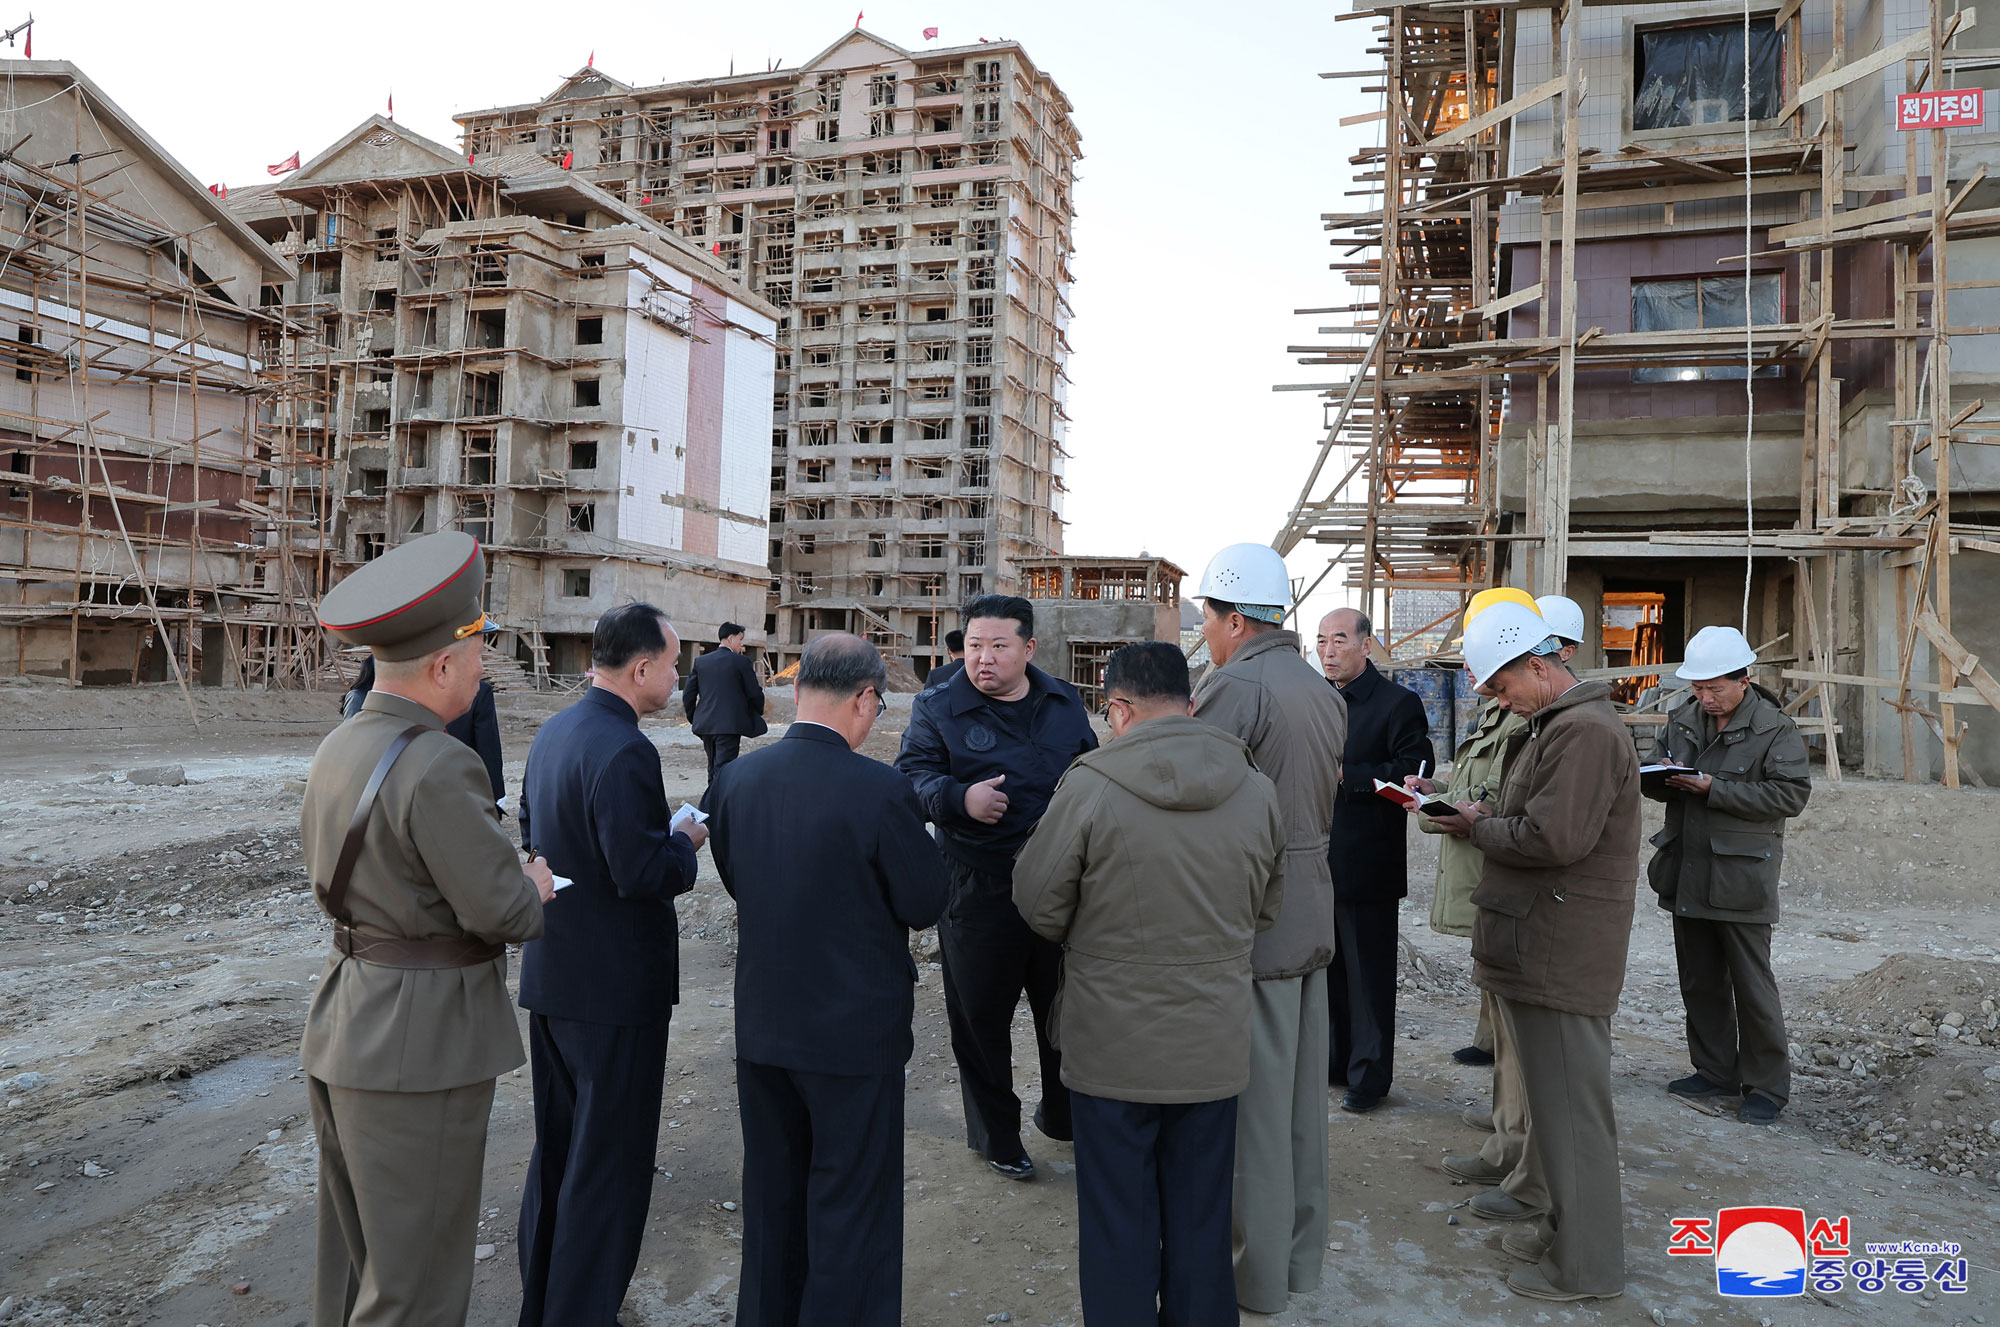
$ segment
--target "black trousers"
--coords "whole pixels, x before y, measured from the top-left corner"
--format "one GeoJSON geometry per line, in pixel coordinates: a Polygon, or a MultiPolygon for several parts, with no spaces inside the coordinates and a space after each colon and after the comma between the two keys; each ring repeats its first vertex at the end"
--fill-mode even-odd
{"type": "Polygon", "coordinates": [[[1398,902],[1335,902],[1336,944],[1327,984],[1330,1027],[1329,1081],[1344,1081],[1350,1090],[1368,1096],[1386,1096],[1392,1082],[1395,1023],[1395,982],[1398,953],[1398,902]]]}
{"type": "Polygon", "coordinates": [[[1782,1107],[1788,1102],[1790,1080],[1788,1044],[1781,1002],[1771,962],[1772,925],[1674,917],[1673,926],[1680,988],[1683,995],[1691,1064],[1704,1076],[1717,1083],[1765,1095],[1782,1107]]]}
{"type": "Polygon", "coordinates": [[[1013,1090],[1011,1025],[1023,991],[1030,1002],[1041,1069],[1042,1101],[1035,1115],[1036,1126],[1053,1139],[1068,1140],[1072,1136],[1069,1092],[1060,1081],[1060,1056],[1049,1040],[1048,1023],[1060,975],[1062,947],[1030,931],[1012,902],[1010,877],[976,870],[947,857],[952,895],[939,927],[947,1015],[966,1116],[968,1145],[990,1161],[1011,1161],[1023,1155],[1020,1100],[1013,1090]]]}
{"type": "Polygon", "coordinates": [[[1072,1092],[1079,1222],[1079,1277],[1084,1320],[1092,1327],[1232,1327],[1240,1320],[1232,1264],[1231,1210],[1237,1098],[1190,1104],[1131,1103],[1072,1092]]]}
{"type": "Polygon", "coordinates": [[[523,1291],[520,1327],[613,1327],[638,1261],[652,1192],[669,1025],[614,1026],[550,1018],[530,1013],[529,1025],[536,1140],[526,1177],[518,1233],[523,1291]]]}
{"type": "Polygon", "coordinates": [[[738,758],[742,739],[740,734],[707,735],[701,738],[706,755],[708,778],[711,783],[719,769],[738,758]]]}
{"type": "Polygon", "coordinates": [[[736,1318],[741,1327],[896,1327],[900,1320],[903,1242],[903,1158],[904,1080],[901,1071],[864,1077],[811,1073],[738,1060],[737,1079],[743,1146],[743,1261],[736,1318]]]}

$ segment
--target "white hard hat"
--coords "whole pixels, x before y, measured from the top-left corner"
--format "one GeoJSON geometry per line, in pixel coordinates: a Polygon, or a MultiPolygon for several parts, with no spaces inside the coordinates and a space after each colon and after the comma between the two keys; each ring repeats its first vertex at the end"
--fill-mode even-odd
{"type": "Polygon", "coordinates": [[[1221,550],[1208,563],[1196,597],[1219,599],[1235,605],[1248,616],[1280,623],[1291,604],[1291,582],[1282,555],[1267,545],[1241,542],[1221,550]]]}
{"type": "Polygon", "coordinates": [[[1548,625],[1549,633],[1571,643],[1580,645],[1583,641],[1585,621],[1582,608],[1572,599],[1561,595],[1546,595],[1536,598],[1537,607],[1548,625]]]}
{"type": "Polygon", "coordinates": [[[1512,601],[1493,604],[1478,616],[1467,627],[1462,649],[1466,668],[1482,684],[1509,663],[1532,652],[1551,637],[1550,626],[1537,611],[1512,601]]]}
{"type": "Polygon", "coordinates": [[[1701,628],[1687,645],[1685,662],[1677,670],[1676,677],[1686,681],[1711,680],[1754,665],[1757,661],[1756,653],[1741,632],[1733,627],[1713,625],[1701,628]]]}

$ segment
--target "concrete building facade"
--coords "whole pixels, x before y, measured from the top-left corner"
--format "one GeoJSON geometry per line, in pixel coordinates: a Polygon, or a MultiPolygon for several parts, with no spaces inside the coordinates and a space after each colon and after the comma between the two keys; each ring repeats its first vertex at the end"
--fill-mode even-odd
{"type": "Polygon", "coordinates": [[[476,535],[489,550],[488,605],[519,660],[538,674],[577,675],[588,669],[588,636],[602,611],[628,600],[652,601],[673,615],[688,653],[726,620],[747,622],[762,646],[776,311],[703,252],[580,176],[532,152],[487,154],[475,161],[375,115],[274,187],[236,192],[233,211],[299,266],[296,280],[265,287],[265,300],[302,331],[288,367],[309,389],[273,405],[273,427],[292,436],[296,472],[271,500],[303,523],[318,504],[335,577],[405,539],[454,525],[476,535]]]}
{"type": "Polygon", "coordinates": [[[973,593],[1014,587],[1018,560],[1061,553],[1073,185],[1080,144],[1065,96],[1014,41],[910,51],[857,29],[800,66],[639,88],[587,67],[537,102],[459,115],[466,154],[535,153],[702,249],[776,310],[779,345],[772,399],[767,606],[758,616],[779,664],[794,658],[816,633],[854,630],[924,669],[943,656],[944,618],[973,593]]]}

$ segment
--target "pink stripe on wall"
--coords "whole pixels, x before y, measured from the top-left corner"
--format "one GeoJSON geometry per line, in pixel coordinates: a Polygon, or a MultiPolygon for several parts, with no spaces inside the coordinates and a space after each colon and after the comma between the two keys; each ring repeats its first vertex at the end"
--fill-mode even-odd
{"type": "MultiPolygon", "coordinates": [[[[727,316],[727,297],[713,288],[697,282],[694,288],[696,341],[690,346],[685,469],[686,494],[714,506],[720,507],[727,327],[717,316],[727,316]]],[[[688,553],[716,556],[719,552],[719,526],[715,515],[689,510],[684,513],[682,548],[688,553]]]]}

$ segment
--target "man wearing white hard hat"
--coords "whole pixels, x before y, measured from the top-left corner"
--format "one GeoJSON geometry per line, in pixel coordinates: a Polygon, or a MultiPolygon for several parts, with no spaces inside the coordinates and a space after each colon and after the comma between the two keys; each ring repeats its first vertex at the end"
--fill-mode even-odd
{"type": "Polygon", "coordinates": [[[1700,1098],[1742,1095],[1737,1117],[1746,1124],[1771,1125],[1789,1099],[1789,1060],[1782,1008],[1771,964],[1771,932],[1777,920],[1785,821],[1801,813],[1811,793],[1805,741],[1775,696],[1748,678],[1756,653],[1736,628],[1708,625],[1690,641],[1677,676],[1690,684],[1695,696],[1672,711],[1651,760],[1688,767],[1696,773],[1672,776],[1646,796],[1666,802],[1665,826],[1652,840],[1656,850],[1648,869],[1649,882],[1672,919],[1693,1074],[1667,1085],[1677,1095],[1700,1098]]]}
{"type": "Polygon", "coordinates": [[[1285,825],[1284,895],[1278,919],[1254,941],[1250,1084],[1239,1098],[1232,1218],[1237,1302],[1250,1311],[1272,1315],[1286,1308],[1288,1294],[1312,1291],[1321,1283],[1327,1235],[1327,974],[1334,948],[1334,898],[1327,852],[1339,789],[1347,725],[1346,702],[1303,657],[1299,634],[1281,628],[1293,596],[1283,557],[1266,545],[1240,544],[1222,550],[1209,562],[1197,594],[1204,601],[1202,630],[1215,666],[1195,692],[1196,717],[1240,738],[1276,788],[1285,825]]]}
{"type": "Polygon", "coordinates": [[[1501,602],[1468,624],[1464,645],[1466,665],[1508,708],[1528,721],[1527,736],[1510,758],[1496,812],[1468,800],[1441,823],[1448,832],[1465,834],[1484,855],[1473,935],[1474,981],[1495,997],[1520,1063],[1530,1116],[1529,1155],[1549,1191],[1549,1211],[1535,1226],[1505,1237],[1504,1251],[1533,1265],[1516,1269],[1506,1282],[1516,1294],[1561,1302],[1618,1296],[1624,1285],[1623,1225],[1616,1129],[1610,1086],[1610,1019],[1622,990],[1634,903],[1640,822],[1638,761],[1603,682],[1580,682],[1556,656],[1564,647],[1537,610],[1501,602]]]}
{"type": "Polygon", "coordinates": [[[1546,595],[1535,598],[1536,607],[1546,622],[1550,635],[1557,637],[1566,648],[1557,655],[1566,664],[1583,643],[1585,630],[1583,609],[1573,600],[1563,595],[1546,595]]]}

